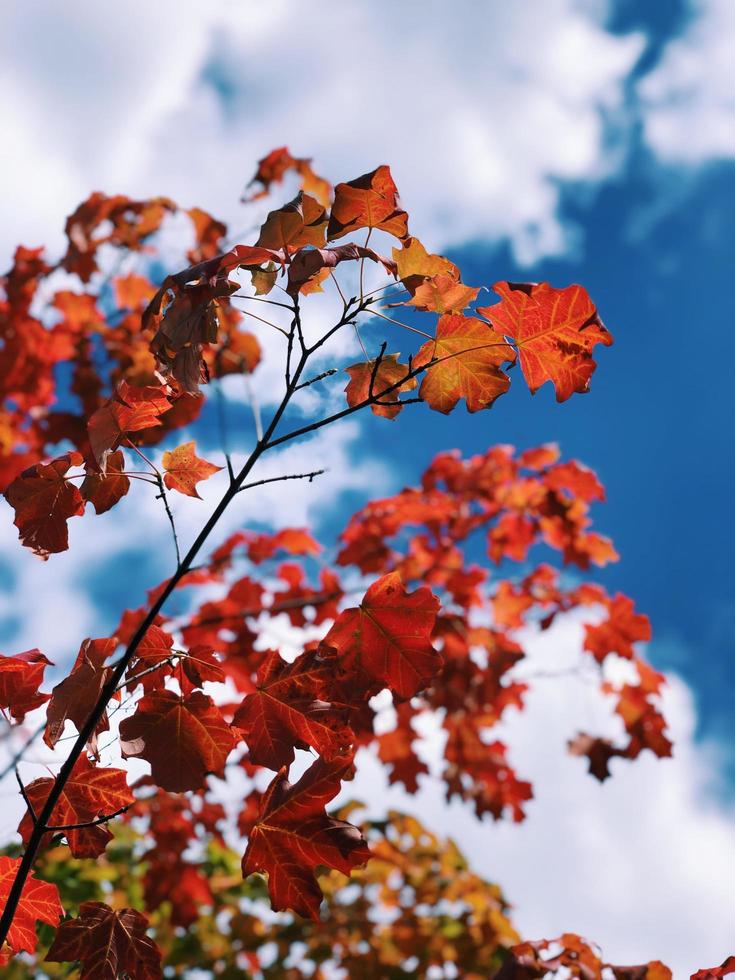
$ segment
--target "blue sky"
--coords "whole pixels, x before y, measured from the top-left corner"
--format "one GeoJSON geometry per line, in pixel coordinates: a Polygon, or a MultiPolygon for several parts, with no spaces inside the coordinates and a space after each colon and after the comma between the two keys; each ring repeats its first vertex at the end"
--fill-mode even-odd
{"type": "MultiPolygon", "coordinates": [[[[623,560],[598,574],[608,588],[625,590],[653,620],[652,661],[672,674],[670,711],[678,745],[674,762],[623,773],[601,789],[577,778],[579,763],[560,762],[520,733],[518,751],[540,790],[527,828],[477,827],[430,796],[417,802],[439,831],[460,834],[480,870],[503,881],[527,930],[585,929],[625,958],[666,957],[681,971],[725,958],[728,930],[723,915],[735,861],[735,761],[731,707],[735,685],[735,602],[733,595],[732,421],[733,308],[730,286],[735,239],[735,112],[731,96],[735,58],[735,7],[730,0],[618,0],[553,0],[523,4],[456,0],[451,21],[442,2],[325,2],[316,17],[291,0],[267,4],[130,2],[124,12],[72,0],[61,9],[49,0],[32,12],[15,4],[0,12],[0,82],[12,97],[0,101],[0,126],[13,136],[0,151],[6,209],[0,237],[3,264],[17,241],[59,249],[64,216],[93,189],[143,196],[160,192],[209,209],[239,228],[252,223],[236,202],[256,159],[284,142],[334,179],[350,178],[383,162],[390,163],[419,238],[457,261],[468,284],[489,286],[498,279],[579,281],[588,288],[616,342],[600,352],[591,392],[558,406],[548,385],[531,398],[519,380],[489,413],[443,417],[420,406],[393,424],[370,417],[316,441],[290,460],[326,460],[331,474],[309,500],[276,493],[256,498],[255,515],[266,524],[317,522],[328,536],[369,493],[413,483],[436,451],[453,445],[472,453],[500,441],[523,447],[551,441],[597,470],[609,493],[594,515],[599,529],[613,537],[623,560]],[[633,799],[653,819],[620,838],[633,799]],[[560,895],[552,877],[574,867],[574,886],[560,895]],[[611,862],[602,865],[589,840],[604,839],[611,862]],[[629,887],[625,912],[619,900],[622,873],[629,887]],[[555,838],[554,854],[542,846],[545,831],[555,838]],[[537,880],[541,860],[549,882],[537,880]]],[[[63,663],[71,659],[81,638],[110,630],[123,607],[141,601],[144,588],[167,574],[167,531],[154,504],[127,502],[93,526],[73,527],[70,556],[42,565],[18,550],[6,511],[0,529],[0,635],[5,653],[36,644],[63,663]],[[130,542],[141,526],[160,547],[154,568],[130,542]]],[[[567,710],[550,695],[536,705],[544,725],[562,725],[567,710]]],[[[198,502],[184,502],[180,517],[187,533],[202,520],[198,502]]],[[[276,375],[259,368],[264,392],[276,375]]]]}

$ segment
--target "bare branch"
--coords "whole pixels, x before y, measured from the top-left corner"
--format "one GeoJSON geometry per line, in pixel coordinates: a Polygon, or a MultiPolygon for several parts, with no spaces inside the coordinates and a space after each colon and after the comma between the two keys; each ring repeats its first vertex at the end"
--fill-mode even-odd
{"type": "Polygon", "coordinates": [[[322,469],[306,473],[284,475],[276,477],[267,478],[244,485],[239,488],[238,493],[250,489],[267,484],[284,481],[306,479],[310,484],[318,476],[323,474],[328,471],[325,469],[322,469]]]}
{"type": "Polygon", "coordinates": [[[28,796],[17,766],[15,766],[15,776],[22,796],[34,826],[38,824],[38,819],[32,804],[28,796]]]}
{"type": "Polygon", "coordinates": [[[297,386],[296,390],[300,390],[323,380],[328,377],[332,376],[338,372],[336,368],[331,368],[318,375],[301,383],[297,386]]]}
{"type": "Polygon", "coordinates": [[[73,824],[57,825],[50,825],[46,827],[46,832],[58,832],[90,828],[106,823],[125,813],[134,804],[127,804],[114,812],[103,816],[98,817],[92,820],[73,824]]]}

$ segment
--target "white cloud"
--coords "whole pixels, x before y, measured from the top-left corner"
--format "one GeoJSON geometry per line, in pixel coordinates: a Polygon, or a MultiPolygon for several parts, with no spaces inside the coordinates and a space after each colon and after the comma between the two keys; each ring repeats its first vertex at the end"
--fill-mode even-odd
{"type": "Polygon", "coordinates": [[[683,32],[668,43],[658,64],[640,81],[639,90],[643,114],[645,139],[656,154],[664,161],[675,164],[694,165],[735,157],[735,93],[733,87],[733,66],[735,62],[735,5],[729,0],[690,0],[690,18],[683,32]]]}
{"type": "Polygon", "coordinates": [[[268,5],[134,0],[124,6],[97,8],[87,0],[70,0],[63,8],[47,0],[28,8],[10,4],[0,15],[0,79],[13,96],[0,107],[3,131],[14,135],[5,142],[4,193],[15,204],[4,224],[0,245],[5,255],[17,240],[58,243],[64,215],[93,188],[139,195],[165,193],[248,224],[234,205],[256,159],[273,146],[289,142],[295,152],[315,155],[328,174],[348,179],[384,161],[391,163],[418,232],[437,245],[477,238],[496,242],[507,237],[522,260],[565,250],[569,241],[557,211],[564,182],[598,182],[620,165],[609,144],[623,103],[623,85],[644,44],[640,35],[615,36],[603,27],[607,4],[557,0],[531,6],[457,0],[450,14],[439,0],[359,4],[327,0],[317,7],[281,0],[268,5]]]}
{"type": "MultiPolygon", "coordinates": [[[[613,776],[602,786],[586,773],[585,761],[565,755],[565,741],[580,729],[602,733],[609,724],[610,708],[595,691],[571,678],[536,680],[524,713],[514,713],[497,733],[508,742],[519,777],[531,779],[536,794],[523,824],[480,822],[464,804],[446,804],[440,785],[427,779],[415,798],[389,786],[376,759],[362,753],[356,782],[344,796],[366,801],[374,813],[393,807],[415,813],[434,831],[453,838],[469,857],[474,870],[499,883],[514,906],[513,919],[524,937],[549,938],[571,930],[599,943],[609,961],[626,964],[660,958],[672,968],[675,978],[688,976],[697,968],[720,962],[732,952],[732,928],[728,913],[735,862],[735,811],[714,800],[719,761],[712,747],[694,741],[696,717],[692,690],[673,674],[663,704],[676,747],[673,760],[658,760],[646,752],[635,763],[613,762],[613,776]]],[[[524,644],[532,670],[552,670],[568,663],[570,651],[581,649],[582,627],[568,616],[543,634],[528,637],[524,644]]],[[[429,737],[427,758],[437,757],[439,738],[429,737]]]]}

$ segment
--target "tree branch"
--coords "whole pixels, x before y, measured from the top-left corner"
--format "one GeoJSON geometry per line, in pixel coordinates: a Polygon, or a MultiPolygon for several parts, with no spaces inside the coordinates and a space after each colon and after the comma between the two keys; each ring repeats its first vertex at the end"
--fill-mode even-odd
{"type": "Polygon", "coordinates": [[[58,832],[89,828],[109,822],[127,811],[134,804],[127,804],[114,812],[88,821],[73,824],[57,825],[50,825],[46,827],[46,832],[58,832]]]}
{"type": "Polygon", "coordinates": [[[306,473],[282,475],[277,477],[267,478],[244,485],[239,488],[238,493],[260,486],[277,482],[293,480],[306,479],[311,483],[314,478],[327,472],[326,468],[306,473]]]}

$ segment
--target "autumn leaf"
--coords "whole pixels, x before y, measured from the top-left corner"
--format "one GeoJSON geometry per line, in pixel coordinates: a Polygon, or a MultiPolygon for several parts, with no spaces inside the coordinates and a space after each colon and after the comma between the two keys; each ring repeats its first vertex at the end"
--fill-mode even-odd
{"type": "MultiPolygon", "coordinates": [[[[7,936],[7,943],[13,952],[24,951],[31,953],[36,950],[37,942],[35,923],[39,921],[55,926],[64,913],[56,885],[36,879],[31,872],[25,882],[17,908],[7,936]]],[[[0,907],[5,908],[21,859],[0,855],[0,907]]],[[[3,962],[3,950],[0,950],[0,963],[3,962]]]]}
{"type": "Polygon", "coordinates": [[[327,232],[328,241],[334,240],[362,228],[377,229],[391,234],[401,240],[408,236],[408,215],[399,206],[397,189],[388,166],[382,165],[375,170],[351,181],[337,184],[327,232]]]}
{"type": "Polygon", "coordinates": [[[448,414],[462,397],[469,411],[474,412],[490,407],[497,398],[508,390],[510,383],[508,377],[499,367],[502,363],[515,361],[515,352],[496,331],[480,319],[458,315],[444,315],[438,320],[435,340],[426,342],[420,349],[414,362],[417,367],[437,359],[437,363],[427,369],[418,394],[435,410],[448,414]]]}
{"type": "Polygon", "coordinates": [[[195,246],[187,252],[187,257],[192,264],[198,263],[209,260],[221,252],[221,242],[227,232],[227,226],[202,209],[195,206],[186,212],[192,223],[195,237],[195,246]]]}
{"type": "Polygon", "coordinates": [[[87,425],[91,448],[95,459],[103,474],[106,472],[106,464],[110,453],[132,433],[161,425],[160,416],[172,407],[166,389],[162,386],[132,386],[123,380],[119,384],[113,396],[91,416],[87,425]]]}
{"type": "Polygon", "coordinates": [[[346,751],[354,737],[346,723],[346,711],[334,706],[327,700],[330,682],[333,678],[334,664],[328,659],[322,658],[314,651],[305,652],[292,663],[285,662],[276,651],[270,651],[258,671],[255,691],[247,696],[235,714],[233,724],[242,731],[253,763],[277,770],[293,762],[295,749],[313,748],[327,761],[346,751]]]}
{"type": "Polygon", "coordinates": [[[153,940],[147,936],[149,921],[143,914],[132,908],[114,910],[104,903],[91,901],[81,903],[78,917],[64,921],[60,926],[46,957],[47,962],[81,962],[80,980],[115,980],[123,976],[133,980],[159,980],[163,975],[161,967],[161,951],[153,940]]]}
{"type": "Polygon", "coordinates": [[[187,393],[198,394],[200,382],[208,380],[202,354],[205,347],[216,342],[226,299],[240,287],[236,280],[229,278],[232,273],[241,268],[254,271],[267,264],[274,263],[283,264],[285,253],[255,246],[237,245],[227,252],[167,277],[143,313],[142,328],[155,333],[149,345],[163,377],[174,379],[187,393]]]}
{"type": "Polygon", "coordinates": [[[329,206],[332,188],[328,181],[316,174],[311,166],[311,158],[294,158],[287,147],[280,147],[271,151],[259,161],[255,175],[249,183],[248,188],[260,183],[260,189],[255,189],[248,195],[243,195],[242,202],[247,203],[266,196],[274,183],[281,183],[288,172],[293,171],[300,176],[302,190],[312,195],[325,207],[329,206]]]}
{"type": "Polygon", "coordinates": [[[447,313],[460,314],[475,300],[479,292],[479,288],[469,287],[458,281],[450,274],[442,273],[428,279],[416,288],[413,298],[406,305],[413,306],[420,310],[436,312],[442,314],[447,313]]]}
{"type": "Polygon", "coordinates": [[[587,467],[574,460],[569,460],[551,467],[544,475],[544,483],[551,489],[565,491],[571,496],[587,501],[600,500],[605,501],[605,490],[594,472],[587,467]]]}
{"type": "Polygon", "coordinates": [[[40,463],[27,469],[14,479],[5,492],[6,499],[15,512],[14,524],[18,529],[21,543],[32,550],[40,558],[47,560],[50,554],[60,553],[68,549],[68,533],[67,522],[71,517],[83,514],[84,501],[79,490],[67,477],[69,470],[82,464],[82,455],[76,452],[70,452],[46,464],[40,463]]]}
{"type": "Polygon", "coordinates": [[[407,592],[398,573],[392,572],[372,583],[360,606],[341,612],[324,640],[323,645],[338,650],[340,670],[347,675],[363,673],[376,688],[387,687],[401,698],[411,697],[424,687],[438,672],[442,664],[442,657],[431,645],[431,635],[440,603],[427,587],[422,587],[412,593],[407,592]]]}
{"type": "Polygon", "coordinates": [[[39,692],[46,666],[52,663],[37,648],[12,656],[0,656],[0,710],[9,712],[16,721],[22,722],[26,714],[48,701],[51,695],[39,692]]]}
{"type": "Polygon", "coordinates": [[[651,628],[649,619],[645,614],[635,613],[633,600],[619,592],[608,602],[608,617],[598,625],[585,625],[585,635],[584,648],[592,653],[597,661],[601,663],[609,653],[615,653],[628,659],[635,657],[633,642],[645,642],[651,640],[651,628]]]}
{"type": "Polygon", "coordinates": [[[245,545],[246,553],[249,560],[256,565],[276,555],[280,550],[292,555],[318,555],[323,548],[306,528],[284,528],[273,534],[257,534],[253,532],[244,532],[241,537],[241,543],[245,545]]]}
{"type": "Polygon", "coordinates": [[[325,233],[328,219],[324,207],[310,195],[300,192],[295,199],[277,210],[271,211],[262,227],[256,245],[261,247],[287,251],[296,249],[305,245],[310,245],[318,248],[326,244],[325,233]]]}
{"type": "Polygon", "coordinates": [[[130,486],[130,479],[124,474],[125,462],[123,452],[119,450],[109,454],[106,459],[105,473],[88,470],[80,489],[81,495],[86,502],[92,503],[98,515],[107,512],[128,493],[130,486]]]}
{"type": "Polygon", "coordinates": [[[287,771],[284,767],[270,784],[263,798],[258,819],[252,829],[242,864],[243,877],[260,870],[268,874],[268,888],[272,906],[276,911],[290,909],[305,917],[318,920],[322,893],[315,875],[317,867],[325,866],[349,875],[352,869],[365,863],[370,856],[370,851],[358,829],[349,823],[328,817],[324,807],[340,791],[341,783],[351,770],[351,760],[336,760],[329,763],[319,758],[293,786],[287,779],[287,771]]]}
{"type": "Polygon", "coordinates": [[[295,253],[289,265],[287,291],[291,296],[296,296],[325,271],[328,272],[344,261],[354,261],[360,259],[368,259],[382,265],[389,275],[395,275],[394,263],[370,248],[352,243],[326,248],[303,248],[295,253]]]}
{"type": "Polygon", "coordinates": [[[188,496],[201,499],[197,489],[197,484],[223,469],[196,456],[194,450],[195,442],[191,441],[163,454],[162,463],[165,473],[164,482],[166,487],[188,496]]]}
{"type": "Polygon", "coordinates": [[[702,969],[692,975],[691,980],[719,980],[724,977],[735,973],[735,956],[730,956],[718,967],[702,969]]]}
{"type": "Polygon", "coordinates": [[[400,249],[393,248],[392,256],[397,268],[397,275],[411,295],[415,295],[416,291],[426,280],[430,280],[438,276],[448,277],[454,281],[459,282],[460,272],[457,266],[444,256],[428,253],[422,243],[416,237],[409,237],[404,240],[400,249]]]}
{"type": "Polygon", "coordinates": [[[345,388],[348,406],[353,407],[364,402],[390,387],[397,386],[370,407],[375,415],[391,419],[395,419],[402,407],[398,401],[400,393],[414,389],[416,385],[416,378],[410,378],[399,385],[409,371],[408,365],[402,364],[398,361],[399,354],[386,354],[379,359],[358,363],[346,368],[351,380],[345,388]]]}
{"type": "Polygon", "coordinates": [[[490,307],[478,308],[477,312],[488,319],[502,333],[512,338],[518,348],[522,371],[532,393],[548,380],[553,382],[558,402],[566,400],[575,392],[586,392],[596,365],[591,352],[598,342],[609,347],[613,341],[611,334],[604,327],[586,290],[577,284],[558,290],[547,283],[529,284],[497,282],[492,289],[502,297],[500,303],[490,307]]]}
{"type": "Polygon", "coordinates": [[[151,765],[152,778],[161,788],[174,792],[183,792],[203,788],[208,773],[222,776],[226,760],[236,741],[229,726],[211,698],[199,691],[183,696],[169,690],[158,690],[144,696],[138,703],[136,712],[120,723],[120,737],[124,758],[140,757],[151,765]]]}
{"type": "MultiPolygon", "coordinates": [[[[116,637],[97,639],[87,639],[82,644],[70,674],[54,687],[48,706],[44,742],[53,749],[63,734],[66,721],[71,721],[79,732],[95,708],[99,697],[112,672],[112,668],[105,665],[105,661],[119,645],[116,637]]],[[[97,756],[97,735],[110,729],[107,714],[103,712],[88,742],[88,746],[93,755],[97,756]]]]}
{"type": "MultiPolygon", "coordinates": [[[[48,823],[52,827],[88,823],[99,817],[110,815],[133,803],[134,798],[127,784],[125,770],[99,767],[92,764],[84,754],[77,761],[65,785],[48,823]]],[[[105,848],[113,836],[104,824],[62,831],[67,840],[72,854],[76,857],[97,857],[104,852],[105,848]]],[[[25,793],[35,813],[40,813],[55,782],[53,777],[40,777],[26,786],[25,793]]],[[[18,828],[24,843],[28,843],[34,824],[30,813],[26,811],[18,828]]],[[[53,835],[54,831],[44,835],[44,842],[48,843],[53,835]]]]}

